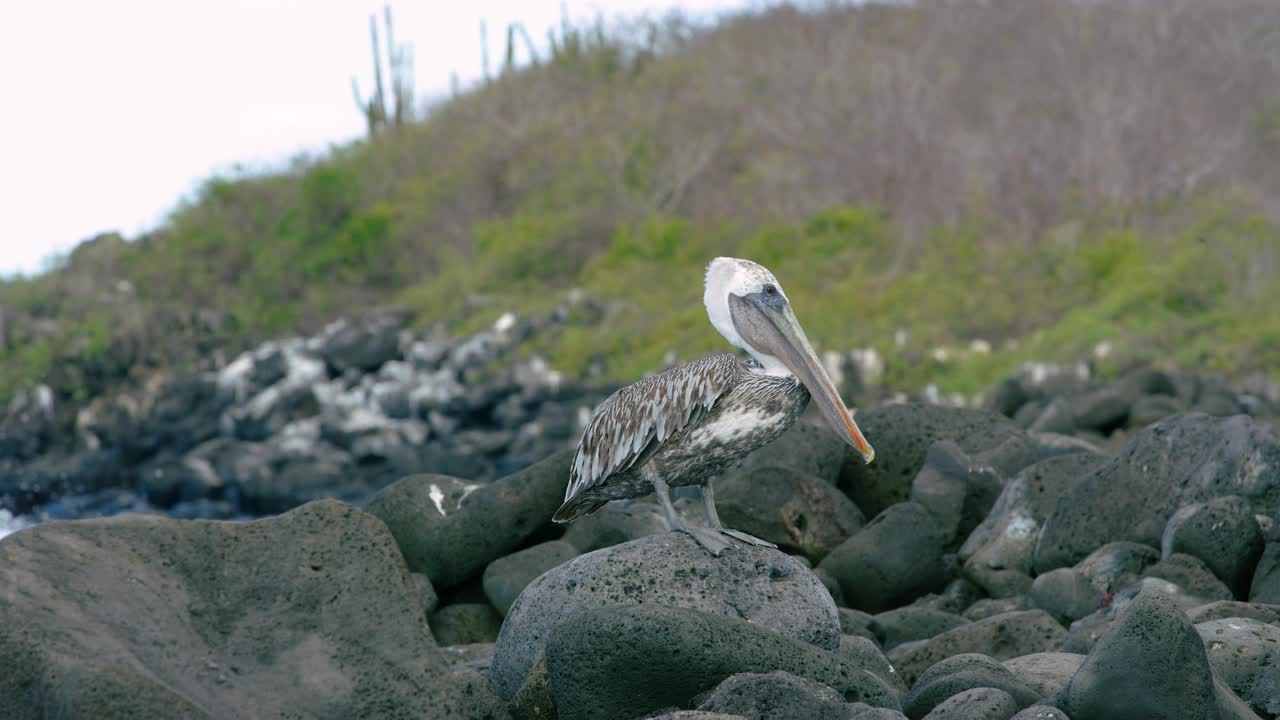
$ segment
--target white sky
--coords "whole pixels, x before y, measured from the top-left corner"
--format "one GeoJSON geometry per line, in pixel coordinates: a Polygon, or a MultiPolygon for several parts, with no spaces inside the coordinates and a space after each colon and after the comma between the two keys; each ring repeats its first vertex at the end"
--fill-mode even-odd
{"type": "MultiPolygon", "coordinates": [[[[40,270],[45,259],[101,231],[116,230],[130,237],[157,224],[200,179],[240,163],[253,168],[279,162],[302,150],[321,149],[363,134],[363,120],[353,102],[349,79],[356,74],[366,95],[372,84],[367,15],[382,12],[383,0],[224,0],[198,3],[191,0],[11,0],[0,13],[0,247],[0,275],[40,270]]],[[[418,98],[446,92],[454,71],[465,85],[481,74],[480,19],[488,22],[491,63],[502,58],[503,29],[511,21],[522,21],[539,43],[561,16],[561,0],[471,0],[455,3],[438,0],[392,0],[397,41],[414,45],[418,98]]],[[[571,18],[614,17],[662,12],[674,6],[695,15],[769,3],[732,0],[564,0],[571,18]]]]}

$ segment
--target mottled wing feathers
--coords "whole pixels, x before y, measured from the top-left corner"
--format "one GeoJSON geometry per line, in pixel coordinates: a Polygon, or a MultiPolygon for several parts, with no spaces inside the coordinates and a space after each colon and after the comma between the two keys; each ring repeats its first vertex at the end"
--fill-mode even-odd
{"type": "Polygon", "coordinates": [[[627,470],[646,458],[668,438],[714,406],[718,399],[735,385],[741,368],[740,361],[733,355],[720,352],[645,378],[614,393],[601,404],[585,429],[570,471],[570,478],[565,497],[567,501],[586,489],[604,482],[610,476],[627,470]]]}

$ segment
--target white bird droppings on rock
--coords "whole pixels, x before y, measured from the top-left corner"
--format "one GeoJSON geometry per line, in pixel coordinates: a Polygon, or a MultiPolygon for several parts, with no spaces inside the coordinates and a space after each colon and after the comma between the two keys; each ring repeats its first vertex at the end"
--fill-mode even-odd
{"type": "Polygon", "coordinates": [[[504,333],[511,329],[516,324],[516,317],[514,313],[510,312],[507,312],[498,318],[493,327],[496,332],[504,333]]]}
{"type": "Polygon", "coordinates": [[[429,489],[429,498],[431,499],[441,516],[448,516],[443,506],[443,501],[445,496],[439,485],[433,483],[429,489]]]}

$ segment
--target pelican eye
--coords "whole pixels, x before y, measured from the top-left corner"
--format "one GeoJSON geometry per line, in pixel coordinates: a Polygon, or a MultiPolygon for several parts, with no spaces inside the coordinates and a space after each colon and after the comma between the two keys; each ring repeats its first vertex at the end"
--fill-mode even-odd
{"type": "Polygon", "coordinates": [[[772,296],[777,294],[777,289],[774,285],[770,284],[765,286],[763,290],[766,295],[772,296]]]}

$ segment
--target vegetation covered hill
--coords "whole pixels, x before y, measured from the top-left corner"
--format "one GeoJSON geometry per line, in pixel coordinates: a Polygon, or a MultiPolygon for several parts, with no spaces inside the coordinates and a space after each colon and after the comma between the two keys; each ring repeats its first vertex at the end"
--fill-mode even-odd
{"type": "Polygon", "coordinates": [[[654,368],[671,349],[684,359],[722,345],[700,309],[701,270],[715,254],[750,256],[775,270],[819,349],[879,348],[891,355],[890,374],[901,384],[937,380],[946,389],[974,391],[1026,359],[1073,359],[1106,339],[1129,353],[1235,372],[1280,368],[1280,5],[1268,0],[1110,0],[1102,2],[939,0],[906,5],[749,12],[702,29],[674,20],[559,32],[557,53],[428,109],[417,121],[270,174],[212,178],[156,232],[129,241],[110,234],[81,245],[52,273],[0,284],[0,396],[40,380],[67,396],[84,397],[145,368],[187,362],[386,303],[409,307],[423,325],[441,322],[459,330],[490,322],[501,312],[546,310],[576,287],[607,304],[605,322],[580,322],[537,348],[570,374],[603,357],[609,375],[624,379],[654,368]],[[978,338],[993,344],[992,353],[955,352],[934,360],[935,347],[964,348],[978,338]]]}

